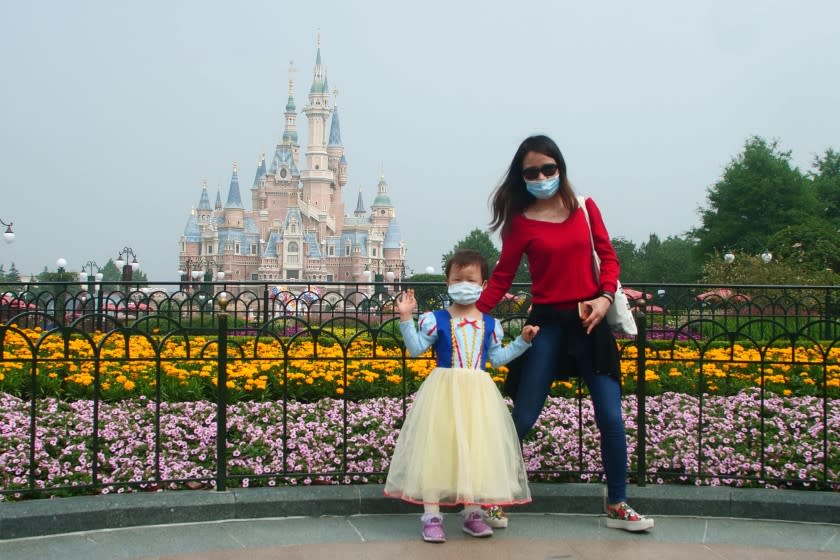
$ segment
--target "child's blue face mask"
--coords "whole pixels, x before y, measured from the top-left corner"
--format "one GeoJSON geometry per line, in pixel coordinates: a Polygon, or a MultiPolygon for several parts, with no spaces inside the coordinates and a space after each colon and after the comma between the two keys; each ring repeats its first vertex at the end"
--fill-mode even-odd
{"type": "Polygon", "coordinates": [[[448,294],[451,300],[456,303],[462,305],[470,305],[476,302],[479,298],[482,291],[482,286],[471,282],[460,282],[449,285],[448,290],[448,294]]]}

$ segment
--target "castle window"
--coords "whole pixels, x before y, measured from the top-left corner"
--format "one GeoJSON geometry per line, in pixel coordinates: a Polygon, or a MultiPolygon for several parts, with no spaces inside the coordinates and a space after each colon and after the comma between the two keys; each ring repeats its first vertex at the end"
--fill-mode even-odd
{"type": "Polygon", "coordinates": [[[258,280],[258,274],[256,273],[252,273],[251,276],[251,280],[255,281],[258,280]]]}
{"type": "Polygon", "coordinates": [[[250,254],[252,255],[256,255],[257,253],[257,244],[253,243],[250,246],[250,254]]]}
{"type": "Polygon", "coordinates": [[[240,245],[238,242],[234,244],[234,253],[235,255],[239,255],[240,253],[240,245]]]}
{"type": "Polygon", "coordinates": [[[345,247],[345,253],[344,251],[345,256],[349,256],[351,252],[351,246],[350,244],[346,244],[345,247]]]}
{"type": "Polygon", "coordinates": [[[288,252],[291,253],[296,253],[299,251],[298,244],[295,242],[290,242],[288,245],[288,252]]]}
{"type": "Polygon", "coordinates": [[[373,248],[372,249],[372,256],[375,257],[377,256],[377,248],[375,247],[373,248]]]}
{"type": "Polygon", "coordinates": [[[335,254],[335,248],[334,246],[330,246],[328,249],[328,255],[330,256],[334,256],[335,254]]]}

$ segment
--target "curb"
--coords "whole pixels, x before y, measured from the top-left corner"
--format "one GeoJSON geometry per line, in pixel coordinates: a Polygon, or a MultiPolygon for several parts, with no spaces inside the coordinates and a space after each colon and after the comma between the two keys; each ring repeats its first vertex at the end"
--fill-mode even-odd
{"type": "MultiPolygon", "coordinates": [[[[0,540],[136,526],[275,517],[312,516],[346,516],[362,514],[418,514],[420,507],[383,496],[383,485],[317,486],[239,489],[222,492],[201,490],[71,497],[0,503],[0,540]]],[[[724,517],[840,524],[840,493],[835,492],[659,485],[643,487],[628,485],[628,502],[644,514],[709,517],[724,517]]],[[[509,509],[513,512],[547,513],[602,514],[605,488],[602,484],[573,483],[531,483],[533,503],[509,509]]]]}

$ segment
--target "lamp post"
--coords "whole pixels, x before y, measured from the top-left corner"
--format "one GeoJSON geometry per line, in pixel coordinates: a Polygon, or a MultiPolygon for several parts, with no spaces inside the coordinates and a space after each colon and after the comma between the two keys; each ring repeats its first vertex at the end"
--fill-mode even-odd
{"type": "Polygon", "coordinates": [[[126,246],[120,251],[117,259],[115,262],[116,266],[122,270],[122,282],[130,282],[132,279],[132,273],[138,269],[139,269],[139,264],[134,250],[130,247],[126,246]],[[133,258],[129,264],[128,259],[129,255],[133,258]]]}
{"type": "Polygon", "coordinates": [[[7,227],[3,235],[6,243],[12,243],[15,238],[15,234],[12,229],[13,223],[7,223],[0,218],[0,225],[7,227]]]}
{"type": "Polygon", "coordinates": [[[88,260],[81,268],[79,275],[80,284],[91,294],[98,289],[103,277],[100,266],[94,260],[88,260]]]}
{"type": "Polygon", "coordinates": [[[204,281],[208,266],[212,270],[217,269],[210,280],[215,280],[222,281],[225,276],[225,272],[221,270],[217,262],[211,258],[201,256],[197,257],[184,257],[183,266],[177,271],[182,283],[186,282],[191,287],[193,282],[204,281]]]}

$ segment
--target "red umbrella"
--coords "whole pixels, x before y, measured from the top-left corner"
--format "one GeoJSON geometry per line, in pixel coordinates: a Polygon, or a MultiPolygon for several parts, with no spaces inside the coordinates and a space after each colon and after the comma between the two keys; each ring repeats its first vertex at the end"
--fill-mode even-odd
{"type": "Polygon", "coordinates": [[[641,300],[639,299],[652,300],[652,294],[648,293],[644,293],[640,291],[632,289],[633,288],[622,287],[623,291],[628,298],[632,300],[641,300]]]}
{"type": "Polygon", "coordinates": [[[750,301],[750,297],[745,294],[736,293],[732,290],[728,288],[716,288],[709,291],[697,295],[696,298],[698,301],[715,300],[735,300],[750,301]]]}

